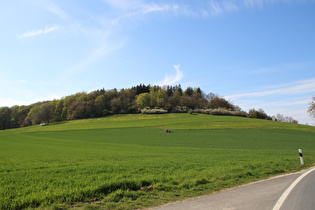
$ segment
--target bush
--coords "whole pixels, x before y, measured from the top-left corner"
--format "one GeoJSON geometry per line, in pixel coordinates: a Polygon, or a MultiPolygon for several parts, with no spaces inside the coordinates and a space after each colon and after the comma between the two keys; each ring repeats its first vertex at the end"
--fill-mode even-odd
{"type": "Polygon", "coordinates": [[[142,109],[141,112],[143,114],[161,114],[168,113],[168,111],[161,108],[150,109],[146,108],[144,109],[142,109]]]}
{"type": "Polygon", "coordinates": [[[234,116],[247,117],[247,113],[243,111],[233,111],[223,108],[218,108],[214,109],[196,109],[192,111],[196,113],[201,113],[205,114],[214,115],[231,116],[234,116]]]}
{"type": "Polygon", "coordinates": [[[249,112],[248,117],[253,118],[261,119],[272,120],[272,118],[265,113],[262,109],[257,110],[253,109],[249,110],[249,112]]]}
{"type": "Polygon", "coordinates": [[[188,111],[187,107],[184,106],[184,107],[177,106],[170,111],[173,113],[187,113],[188,111]]]}

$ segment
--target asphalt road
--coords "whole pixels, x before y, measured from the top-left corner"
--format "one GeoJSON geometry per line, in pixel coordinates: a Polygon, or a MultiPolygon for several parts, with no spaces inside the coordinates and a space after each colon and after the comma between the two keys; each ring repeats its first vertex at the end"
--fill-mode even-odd
{"type": "Polygon", "coordinates": [[[281,210],[294,210],[298,209],[309,210],[314,210],[315,208],[315,170],[309,174],[302,179],[292,190],[283,203],[280,209],[281,210]]]}
{"type": "MultiPolygon", "coordinates": [[[[165,210],[190,210],[194,209],[203,210],[232,210],[236,209],[249,210],[269,210],[273,209],[286,190],[303,174],[310,170],[304,170],[299,172],[280,176],[265,180],[256,182],[227,190],[219,193],[185,201],[168,204],[154,208],[154,209],[165,210]]],[[[288,195],[282,204],[280,210],[302,209],[306,210],[311,209],[315,209],[315,170],[302,179],[293,189],[288,195]]]]}

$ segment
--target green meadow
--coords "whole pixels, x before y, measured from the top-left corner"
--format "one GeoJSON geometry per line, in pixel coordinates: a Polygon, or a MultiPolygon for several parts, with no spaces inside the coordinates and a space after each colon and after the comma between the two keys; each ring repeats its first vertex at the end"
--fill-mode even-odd
{"type": "Polygon", "coordinates": [[[36,126],[0,131],[0,209],[69,209],[132,209],[149,207],[190,197],[208,194],[224,189],[276,175],[291,172],[315,165],[315,128],[310,126],[237,117],[186,114],[145,115],[141,114],[117,115],[101,118],[69,121],[51,124],[44,127],[36,126]],[[303,149],[305,166],[300,166],[298,148],[303,149]],[[167,128],[173,132],[167,134],[162,131],[167,128]]]}

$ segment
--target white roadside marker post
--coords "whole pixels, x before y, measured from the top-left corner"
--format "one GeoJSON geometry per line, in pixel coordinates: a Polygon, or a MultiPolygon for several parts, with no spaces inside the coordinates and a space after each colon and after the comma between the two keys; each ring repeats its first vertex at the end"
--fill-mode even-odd
{"type": "Polygon", "coordinates": [[[302,153],[302,149],[299,149],[299,152],[301,165],[304,165],[304,162],[302,153]]]}

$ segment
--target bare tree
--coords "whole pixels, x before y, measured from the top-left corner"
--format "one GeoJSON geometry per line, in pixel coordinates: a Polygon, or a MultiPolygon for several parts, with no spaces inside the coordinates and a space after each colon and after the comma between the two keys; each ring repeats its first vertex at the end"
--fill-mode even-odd
{"type": "Polygon", "coordinates": [[[281,122],[295,123],[296,124],[299,122],[292,117],[290,116],[285,116],[281,114],[277,114],[277,115],[272,117],[273,119],[273,120],[281,122]]]}
{"type": "Polygon", "coordinates": [[[315,118],[315,97],[314,95],[309,103],[308,111],[311,116],[315,118]]]}

